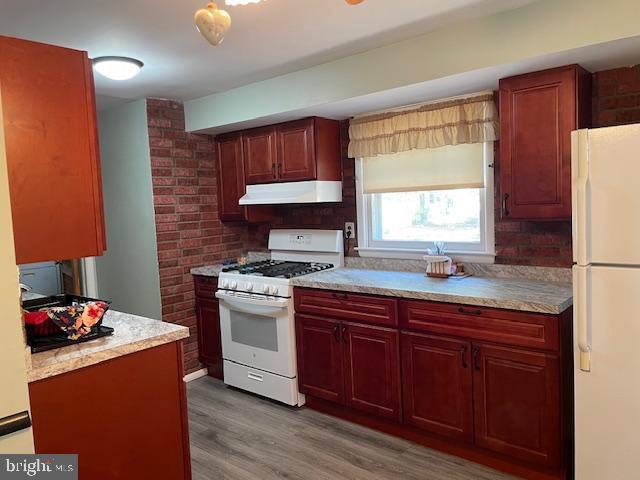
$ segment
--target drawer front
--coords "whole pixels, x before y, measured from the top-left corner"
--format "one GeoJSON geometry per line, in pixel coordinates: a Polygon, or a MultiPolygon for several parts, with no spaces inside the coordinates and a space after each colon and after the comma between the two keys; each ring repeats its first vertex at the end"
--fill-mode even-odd
{"type": "Polygon", "coordinates": [[[555,351],[559,350],[559,319],[555,316],[454,304],[418,301],[408,301],[402,300],[399,307],[401,328],[411,330],[450,335],[472,339],[490,341],[507,344],[555,351]]]}
{"type": "Polygon", "coordinates": [[[294,292],[294,298],[296,313],[306,313],[326,317],[356,321],[370,324],[393,327],[398,325],[397,304],[396,299],[341,292],[296,288],[294,292]]]}
{"type": "Polygon", "coordinates": [[[205,297],[209,299],[214,298],[215,293],[217,286],[218,278],[216,277],[194,276],[195,288],[195,292],[196,296],[201,297],[205,297]]]}

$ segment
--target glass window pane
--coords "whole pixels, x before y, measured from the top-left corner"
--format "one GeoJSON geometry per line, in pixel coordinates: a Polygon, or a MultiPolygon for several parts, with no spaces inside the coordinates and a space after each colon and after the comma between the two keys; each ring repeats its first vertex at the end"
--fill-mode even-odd
{"type": "Polygon", "coordinates": [[[374,241],[432,242],[436,241],[470,243],[481,243],[481,196],[483,189],[456,189],[450,190],[374,194],[372,199],[373,215],[372,232],[374,241]]]}

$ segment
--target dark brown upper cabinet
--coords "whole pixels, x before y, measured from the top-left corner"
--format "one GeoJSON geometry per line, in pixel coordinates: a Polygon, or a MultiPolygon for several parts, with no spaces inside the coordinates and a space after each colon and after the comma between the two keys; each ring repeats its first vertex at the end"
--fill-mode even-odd
{"type": "Polygon", "coordinates": [[[569,220],[571,216],[571,132],[576,129],[590,127],[591,74],[576,64],[563,67],[506,78],[500,80],[500,123],[501,129],[500,152],[500,179],[502,218],[518,220],[569,220]]]}
{"type": "Polygon", "coordinates": [[[244,160],[246,172],[245,179],[247,184],[271,183],[276,175],[277,155],[276,145],[277,139],[275,127],[266,127],[251,130],[244,133],[244,149],[245,153],[244,160]]]}
{"type": "Polygon", "coordinates": [[[247,207],[239,205],[239,199],[245,194],[244,151],[244,145],[242,132],[216,136],[216,145],[218,164],[218,209],[220,221],[229,222],[257,222],[268,221],[272,218],[271,209],[267,207],[247,207]]]}
{"type": "Polygon", "coordinates": [[[317,180],[328,180],[339,181],[342,177],[339,121],[313,117],[305,119],[247,131],[243,133],[245,140],[245,176],[246,184],[253,184],[317,180]]]}

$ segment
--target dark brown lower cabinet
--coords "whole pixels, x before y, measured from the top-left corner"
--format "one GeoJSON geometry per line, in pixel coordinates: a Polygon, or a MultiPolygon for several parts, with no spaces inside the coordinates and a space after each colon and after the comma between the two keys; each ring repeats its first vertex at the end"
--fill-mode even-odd
{"type": "Polygon", "coordinates": [[[401,416],[399,350],[398,331],[390,329],[356,324],[304,315],[296,315],[299,388],[302,393],[340,404],[381,417],[400,421],[401,416]]]}
{"type": "Polygon", "coordinates": [[[473,441],[473,398],[471,356],[471,342],[416,333],[402,332],[402,348],[404,413],[404,421],[409,424],[428,431],[469,442],[473,441]]]}
{"type": "Polygon", "coordinates": [[[217,278],[213,277],[195,277],[196,305],[197,329],[198,341],[199,361],[207,367],[209,375],[223,380],[223,365],[218,301],[214,295],[217,278]]]}
{"type": "Polygon", "coordinates": [[[299,387],[310,407],[502,470],[529,480],[567,480],[572,478],[573,413],[571,308],[560,315],[552,315],[383,297],[359,294],[357,303],[348,301],[352,294],[297,288],[295,293],[299,387]],[[385,304],[384,311],[376,308],[374,317],[362,314],[362,306],[385,304]]]}
{"type": "Polygon", "coordinates": [[[299,389],[303,393],[334,402],[343,403],[344,399],[344,387],[342,363],[342,356],[340,330],[340,325],[338,321],[322,319],[304,315],[296,315],[296,329],[299,389]]]}
{"type": "Polygon", "coordinates": [[[344,322],[341,327],[344,346],[345,399],[347,405],[358,410],[399,421],[401,419],[399,337],[397,330],[379,327],[367,326],[344,322]]]}
{"type": "Polygon", "coordinates": [[[558,467],[560,460],[560,419],[559,358],[555,355],[484,344],[476,344],[473,351],[474,357],[475,443],[479,446],[526,461],[545,466],[558,467]]]}

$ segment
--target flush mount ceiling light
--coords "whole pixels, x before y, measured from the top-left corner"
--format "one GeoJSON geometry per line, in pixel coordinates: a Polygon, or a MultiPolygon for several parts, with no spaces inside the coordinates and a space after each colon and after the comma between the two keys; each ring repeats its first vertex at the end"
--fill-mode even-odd
{"type": "MultiPolygon", "coordinates": [[[[231,17],[227,11],[219,9],[216,3],[211,2],[204,8],[200,9],[195,12],[194,19],[197,29],[206,40],[211,44],[216,46],[223,42],[225,34],[229,29],[231,25],[231,17]]],[[[253,4],[259,3],[262,0],[225,0],[226,6],[235,6],[253,4]]],[[[358,5],[365,0],[345,0],[348,5],[358,5]]]]}
{"type": "Polygon", "coordinates": [[[143,66],[143,62],[132,58],[117,56],[104,56],[93,59],[93,65],[96,71],[107,78],[114,80],[127,80],[132,78],[138,74],[143,66]]]}

